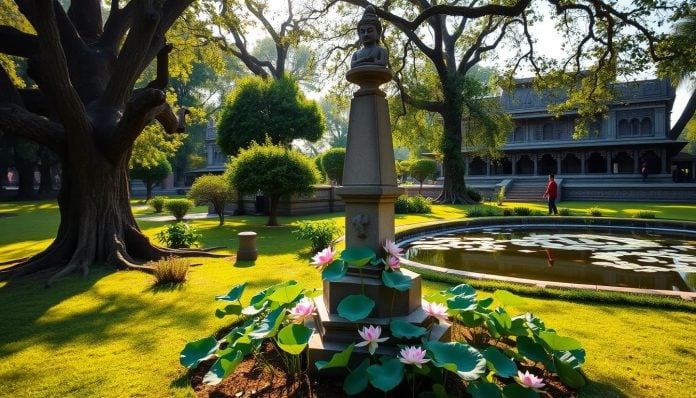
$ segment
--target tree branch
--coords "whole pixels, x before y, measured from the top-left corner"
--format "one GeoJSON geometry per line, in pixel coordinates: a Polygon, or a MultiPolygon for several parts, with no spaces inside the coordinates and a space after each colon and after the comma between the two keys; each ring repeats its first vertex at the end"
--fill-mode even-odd
{"type": "Polygon", "coordinates": [[[142,131],[147,124],[158,116],[164,109],[169,106],[166,102],[166,94],[161,90],[153,88],[141,88],[133,91],[131,98],[126,105],[122,116],[109,142],[105,147],[108,159],[116,161],[125,153],[142,131]]]}
{"type": "Polygon", "coordinates": [[[28,111],[19,105],[13,104],[0,104],[0,132],[10,135],[30,140],[39,144],[44,145],[59,155],[63,155],[65,151],[64,145],[65,137],[63,126],[28,111]]]}
{"type": "Polygon", "coordinates": [[[39,47],[38,38],[34,35],[22,32],[10,26],[0,26],[0,53],[27,58],[39,52],[39,47]]]}
{"type": "Polygon", "coordinates": [[[155,80],[151,81],[147,86],[147,88],[154,88],[158,89],[163,90],[167,87],[169,79],[169,67],[168,69],[169,61],[169,54],[174,47],[170,44],[169,44],[162,47],[157,56],[157,72],[155,80]]]}
{"type": "MultiPolygon", "coordinates": [[[[90,0],[72,0],[68,11],[68,15],[82,38],[87,40],[92,43],[96,42],[103,32],[102,25],[101,2],[90,0]]],[[[115,0],[116,8],[119,0],[115,0]]]]}
{"type": "Polygon", "coordinates": [[[673,127],[668,133],[668,138],[673,139],[677,139],[693,116],[696,111],[696,90],[693,90],[685,107],[680,117],[675,123],[673,127]]]}

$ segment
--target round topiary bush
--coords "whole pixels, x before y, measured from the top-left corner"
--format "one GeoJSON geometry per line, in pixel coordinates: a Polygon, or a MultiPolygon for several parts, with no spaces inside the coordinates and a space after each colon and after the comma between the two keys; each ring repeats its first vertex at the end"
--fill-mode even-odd
{"type": "Polygon", "coordinates": [[[165,202],[164,207],[175,217],[176,221],[181,222],[186,214],[195,206],[192,200],[186,199],[170,199],[165,202]]]}

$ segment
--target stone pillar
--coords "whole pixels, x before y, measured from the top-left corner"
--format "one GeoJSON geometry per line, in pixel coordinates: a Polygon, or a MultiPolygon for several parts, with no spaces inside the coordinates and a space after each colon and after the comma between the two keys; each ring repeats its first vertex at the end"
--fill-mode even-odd
{"type": "Polygon", "coordinates": [[[586,174],[586,154],[585,152],[581,152],[580,154],[581,166],[581,174],[586,174]]]}
{"type": "MultiPolygon", "coordinates": [[[[347,80],[359,86],[351,101],[347,144],[342,186],[335,190],[345,203],[346,248],[370,247],[382,258],[386,255],[382,246],[386,240],[394,241],[394,201],[405,191],[397,186],[388,106],[384,92],[378,87],[392,79],[392,71],[386,67],[374,65],[352,67],[346,75],[347,80]]],[[[323,296],[315,299],[318,314],[313,321],[316,332],[309,342],[309,354],[310,371],[316,372],[315,360],[330,360],[335,353],[343,351],[351,342],[359,340],[358,329],[361,324],[381,325],[383,336],[390,336],[389,325],[394,317],[427,327],[428,317],[421,307],[421,275],[405,270],[401,272],[411,278],[411,288],[403,293],[384,286],[380,267],[364,267],[360,269],[350,266],[347,276],[337,281],[323,281],[323,296]],[[366,320],[355,323],[340,317],[337,312],[338,305],[345,297],[363,293],[376,303],[366,320]]],[[[432,325],[431,339],[449,339],[450,333],[449,325],[432,325]]],[[[396,353],[398,339],[392,337],[388,342],[379,346],[377,354],[396,353]]],[[[356,349],[353,357],[367,356],[365,349],[356,349]]]]}
{"type": "Polygon", "coordinates": [[[517,156],[516,154],[512,154],[510,155],[511,165],[511,172],[512,176],[516,176],[517,174],[516,166],[517,160],[517,156]]]}
{"type": "Polygon", "coordinates": [[[639,174],[640,170],[640,165],[639,160],[640,153],[638,150],[634,150],[633,153],[633,158],[634,162],[633,167],[633,174],[639,174]]]}
{"type": "Polygon", "coordinates": [[[606,151],[606,174],[611,174],[612,172],[611,151],[606,151]]]}
{"type": "Polygon", "coordinates": [[[562,154],[558,153],[559,154],[555,154],[554,157],[556,161],[556,175],[560,175],[561,173],[561,158],[562,154]]]}

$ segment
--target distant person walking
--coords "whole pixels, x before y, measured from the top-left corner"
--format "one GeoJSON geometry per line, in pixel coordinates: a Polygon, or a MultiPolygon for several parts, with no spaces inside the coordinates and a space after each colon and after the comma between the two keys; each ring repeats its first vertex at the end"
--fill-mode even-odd
{"type": "Polygon", "coordinates": [[[641,167],[642,182],[643,181],[644,183],[647,179],[648,175],[648,171],[647,164],[645,163],[643,163],[641,167]]]}
{"type": "Polygon", "coordinates": [[[558,213],[555,203],[557,196],[558,191],[558,187],[553,174],[549,174],[549,182],[547,186],[546,190],[543,196],[544,198],[548,198],[549,215],[553,214],[557,215],[558,213]]]}

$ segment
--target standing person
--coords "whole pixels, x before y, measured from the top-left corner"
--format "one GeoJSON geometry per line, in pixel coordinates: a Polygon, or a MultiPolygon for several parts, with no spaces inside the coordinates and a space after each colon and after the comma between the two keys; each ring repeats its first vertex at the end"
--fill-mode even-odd
{"type": "Polygon", "coordinates": [[[645,182],[648,176],[648,172],[647,163],[643,163],[641,167],[641,169],[642,181],[645,182]]]}
{"type": "Polygon", "coordinates": [[[549,174],[549,182],[547,186],[546,190],[543,196],[544,198],[548,198],[549,215],[553,214],[557,215],[558,213],[555,203],[557,197],[558,189],[557,183],[556,183],[554,178],[554,174],[549,174]]]}

